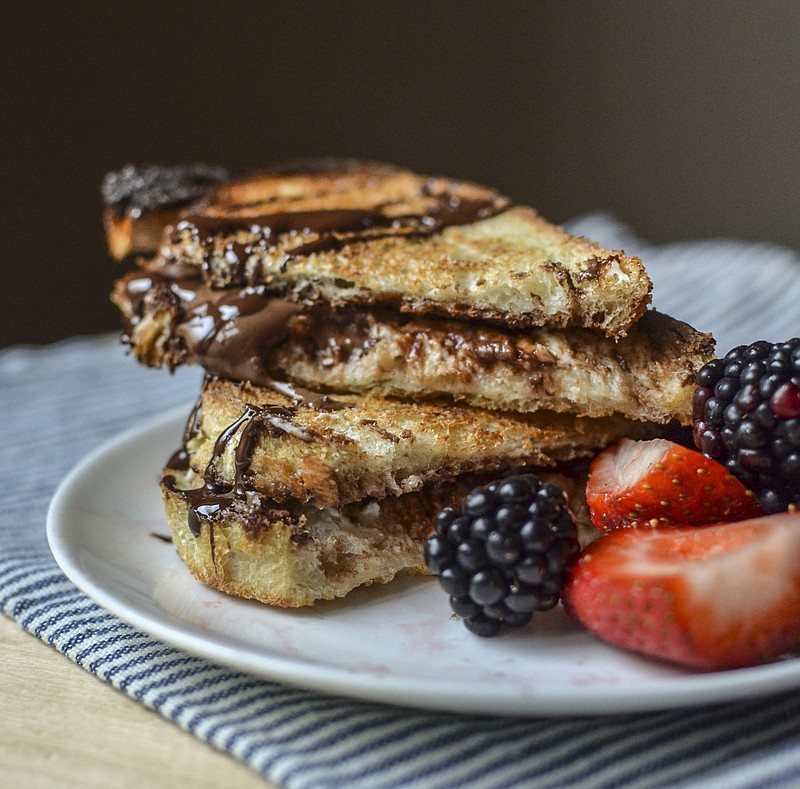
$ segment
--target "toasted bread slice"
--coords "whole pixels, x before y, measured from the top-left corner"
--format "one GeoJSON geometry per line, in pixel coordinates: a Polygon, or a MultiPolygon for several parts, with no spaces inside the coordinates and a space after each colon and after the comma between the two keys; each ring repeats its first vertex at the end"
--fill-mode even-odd
{"type": "Polygon", "coordinates": [[[591,419],[547,412],[520,414],[433,403],[409,403],[396,400],[352,395],[321,401],[322,409],[299,405],[291,398],[269,389],[207,378],[185,447],[189,464],[214,486],[225,489],[244,484],[277,501],[300,500],[321,507],[338,506],[369,497],[382,497],[417,491],[429,482],[487,468],[501,470],[526,465],[545,467],[563,461],[588,456],[624,437],[652,437],[657,431],[654,426],[617,417],[591,419]]]}
{"type": "Polygon", "coordinates": [[[635,420],[664,423],[674,420],[690,425],[695,374],[713,356],[714,342],[710,335],[699,333],[686,324],[650,310],[630,330],[626,337],[616,342],[593,330],[536,328],[521,332],[502,332],[490,326],[420,320],[404,323],[367,316],[347,323],[346,343],[341,343],[342,333],[321,318],[308,320],[313,328],[302,335],[303,341],[284,342],[272,352],[269,363],[274,377],[333,392],[356,392],[419,398],[449,396],[458,402],[491,409],[530,412],[545,409],[578,416],[598,418],[619,415],[635,420]]]}
{"type": "Polygon", "coordinates": [[[618,342],[595,330],[538,328],[516,331],[480,322],[456,321],[375,310],[323,309],[240,288],[213,290],[195,277],[169,277],[145,267],[118,280],[112,297],[127,322],[127,337],[135,355],[146,365],[174,368],[183,363],[201,363],[210,373],[262,385],[270,379],[291,380],[313,389],[431,399],[444,396],[479,407],[525,412],[546,409],[595,418],[619,414],[632,419],[663,423],[673,420],[690,423],[694,375],[713,355],[713,339],[674,319],[649,310],[618,342]]]}
{"type": "Polygon", "coordinates": [[[262,173],[224,183],[182,213],[176,226],[167,228],[158,252],[161,263],[196,267],[216,289],[239,285],[266,284],[334,304],[383,304],[406,312],[487,319],[518,327],[543,325],[592,327],[618,338],[642,315],[649,301],[651,284],[639,259],[595,245],[543,220],[532,208],[512,207],[510,201],[495,191],[471,183],[421,175],[384,165],[349,162],[306,172],[262,173]]]}
{"type": "MultiPolygon", "coordinates": [[[[445,483],[428,486],[424,491],[380,499],[368,499],[338,508],[319,509],[292,502],[285,508],[259,498],[240,499],[212,519],[203,521],[199,529],[193,529],[189,504],[180,490],[201,487],[204,481],[191,471],[178,472],[166,470],[162,490],[169,527],[176,550],[193,575],[202,582],[225,593],[283,607],[297,607],[342,597],[359,586],[391,581],[397,574],[427,574],[423,558],[424,543],[432,530],[434,514],[444,506],[460,502],[473,486],[484,481],[470,475],[445,483]]],[[[565,491],[583,543],[597,536],[589,521],[584,496],[586,472],[572,469],[567,473],[550,470],[536,470],[542,478],[559,483],[565,491]]]]}

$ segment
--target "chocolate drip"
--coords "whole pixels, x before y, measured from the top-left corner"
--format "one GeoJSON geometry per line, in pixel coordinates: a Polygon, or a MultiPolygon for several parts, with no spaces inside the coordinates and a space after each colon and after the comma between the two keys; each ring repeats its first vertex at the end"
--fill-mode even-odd
{"type": "MultiPolygon", "coordinates": [[[[275,406],[257,407],[249,403],[240,417],[225,428],[215,442],[211,456],[202,475],[203,486],[193,489],[178,489],[174,475],[165,475],[164,482],[168,489],[179,494],[188,506],[188,527],[195,537],[200,537],[202,522],[216,518],[239,502],[245,503],[252,490],[248,480],[251,463],[261,432],[265,430],[288,433],[305,441],[313,441],[313,436],[304,428],[292,423],[293,410],[275,406]],[[219,483],[215,466],[223,456],[236,433],[240,433],[238,443],[234,451],[234,475],[231,483],[219,483]]],[[[188,467],[188,454],[185,447],[173,455],[167,468],[175,471],[185,470],[171,465],[174,458],[181,456],[186,458],[188,467]]]]}
{"type": "Polygon", "coordinates": [[[498,214],[511,206],[506,198],[467,199],[447,192],[433,195],[424,187],[421,193],[432,200],[427,210],[417,214],[391,214],[391,202],[372,209],[327,209],[268,213],[250,216],[206,213],[188,214],[178,223],[173,233],[173,242],[177,241],[181,233],[188,231],[203,247],[203,271],[209,273],[216,236],[243,231],[256,235],[249,244],[231,240],[222,251],[228,267],[228,284],[241,285],[247,281],[246,263],[250,256],[269,247],[276,247],[282,237],[303,234],[317,237],[285,250],[283,265],[295,258],[328,251],[338,251],[351,244],[397,236],[422,237],[434,235],[449,226],[471,224],[498,214]]]}
{"type": "MultiPolygon", "coordinates": [[[[216,439],[210,460],[203,477],[208,482],[214,472],[214,464],[223,456],[229,442],[243,424],[250,423],[258,411],[258,407],[248,404],[243,414],[227,427],[216,439]]],[[[250,460],[249,455],[245,463],[237,456],[235,464],[234,489],[243,482],[250,460]]]]}
{"type": "MultiPolygon", "coordinates": [[[[186,448],[189,442],[198,435],[202,409],[202,396],[198,398],[191,411],[184,428],[181,448],[174,453],[167,462],[166,467],[167,469],[180,472],[188,471],[190,467],[189,456],[186,448]]],[[[208,379],[206,378],[203,384],[204,389],[208,379]]]]}
{"type": "Polygon", "coordinates": [[[127,332],[129,336],[148,309],[147,299],[160,303],[171,314],[175,337],[183,346],[182,355],[194,356],[209,375],[232,380],[249,382],[254,385],[272,389],[292,399],[293,403],[317,410],[335,410],[347,407],[347,403],[336,400],[327,395],[274,379],[267,368],[270,351],[285,341],[292,331],[293,321],[309,311],[309,306],[271,291],[265,285],[214,291],[198,275],[173,277],[159,267],[150,267],[129,276],[124,282],[126,298],[130,306],[127,332]]]}
{"type": "Polygon", "coordinates": [[[190,467],[189,456],[185,448],[183,446],[173,454],[166,463],[166,468],[170,470],[179,472],[188,471],[190,467]]]}
{"type": "MultiPolygon", "coordinates": [[[[175,477],[171,475],[164,476],[164,482],[168,489],[181,495],[188,507],[188,525],[192,534],[196,537],[200,537],[202,521],[216,517],[236,500],[244,498],[246,490],[244,480],[250,463],[237,462],[235,466],[235,476],[232,484],[221,484],[215,480],[215,465],[223,455],[229,442],[241,426],[253,418],[258,411],[257,407],[248,405],[242,415],[224,430],[216,440],[211,457],[202,476],[204,483],[200,488],[183,490],[176,487],[175,477]]],[[[188,456],[185,447],[173,456],[180,455],[188,456]]],[[[179,470],[172,466],[168,464],[169,470],[179,470]]]]}
{"type": "Polygon", "coordinates": [[[209,378],[207,376],[204,380],[201,395],[196,401],[184,427],[183,442],[184,447],[199,434],[199,427],[202,416],[202,391],[204,391],[209,378]]]}
{"type": "Polygon", "coordinates": [[[188,230],[201,241],[205,241],[219,234],[226,234],[241,230],[248,230],[266,238],[274,239],[278,236],[289,233],[351,233],[362,232],[373,227],[384,226],[392,220],[376,210],[353,209],[330,209],[322,210],[270,213],[251,216],[229,216],[197,213],[186,215],[176,227],[176,231],[188,230]]]}

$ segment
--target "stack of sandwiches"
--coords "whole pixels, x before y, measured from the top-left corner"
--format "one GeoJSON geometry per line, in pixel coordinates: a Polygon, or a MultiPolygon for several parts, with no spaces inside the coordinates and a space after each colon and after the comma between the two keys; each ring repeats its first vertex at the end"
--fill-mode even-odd
{"type": "Polygon", "coordinates": [[[587,523],[583,490],[588,459],[618,439],[654,437],[675,424],[690,424],[694,374],[713,354],[713,340],[684,324],[649,309],[651,284],[640,260],[571,235],[489,188],[376,163],[323,159],[237,176],[211,167],[124,169],[104,183],[106,235],[115,258],[136,257],[137,266],[117,282],[111,297],[124,317],[126,341],[140,362],[157,368],[199,363],[206,372],[197,404],[188,417],[182,445],[166,463],[161,487],[173,542],[190,571],[203,582],[228,593],[281,606],[300,606],[343,596],[360,585],[389,581],[399,573],[424,573],[423,547],[439,508],[459,501],[476,484],[529,469],[564,486],[577,523],[587,523]]]}

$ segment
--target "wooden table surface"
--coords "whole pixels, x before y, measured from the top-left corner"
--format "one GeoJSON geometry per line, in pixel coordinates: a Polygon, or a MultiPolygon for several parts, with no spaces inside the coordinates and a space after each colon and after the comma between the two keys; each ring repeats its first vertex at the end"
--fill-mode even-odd
{"type": "Polygon", "coordinates": [[[177,787],[188,786],[197,789],[228,787],[269,789],[276,786],[237,761],[220,752],[96,678],[53,649],[21,630],[15,622],[0,614],[0,787],[34,789],[59,787],[103,788],[177,787]]]}

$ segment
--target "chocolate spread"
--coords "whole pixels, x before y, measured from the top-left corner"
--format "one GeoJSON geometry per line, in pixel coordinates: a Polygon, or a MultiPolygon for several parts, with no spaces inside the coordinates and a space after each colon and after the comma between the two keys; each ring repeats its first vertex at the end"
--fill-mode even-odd
{"type": "Polygon", "coordinates": [[[149,307],[147,300],[154,300],[153,308],[167,308],[173,318],[173,344],[180,340],[183,356],[193,356],[209,375],[251,383],[280,392],[294,401],[316,410],[334,410],[348,405],[328,396],[293,384],[274,380],[266,366],[270,350],[284,342],[291,332],[293,319],[308,313],[311,305],[271,292],[265,285],[217,290],[211,288],[195,274],[187,276],[180,270],[174,272],[164,268],[151,266],[129,275],[123,282],[129,306],[127,333],[128,338],[149,307]]]}
{"type": "MultiPolygon", "coordinates": [[[[215,441],[211,456],[202,474],[203,486],[193,489],[181,489],[177,487],[175,476],[168,473],[164,475],[164,485],[170,490],[180,495],[188,505],[188,523],[191,533],[196,537],[200,537],[202,521],[213,520],[238,504],[246,504],[249,496],[253,491],[249,484],[250,465],[261,433],[288,433],[309,443],[314,440],[314,435],[301,426],[291,422],[294,412],[290,409],[269,405],[261,407],[247,403],[243,413],[222,431],[215,441]],[[238,432],[239,439],[234,451],[234,474],[231,482],[220,481],[215,467],[226,451],[228,446],[238,432]]],[[[188,420],[184,435],[184,444],[168,461],[166,471],[182,472],[188,470],[189,466],[186,445],[197,433],[200,404],[199,400],[188,420]]],[[[269,505],[274,508],[286,508],[270,500],[269,505]]]]}

